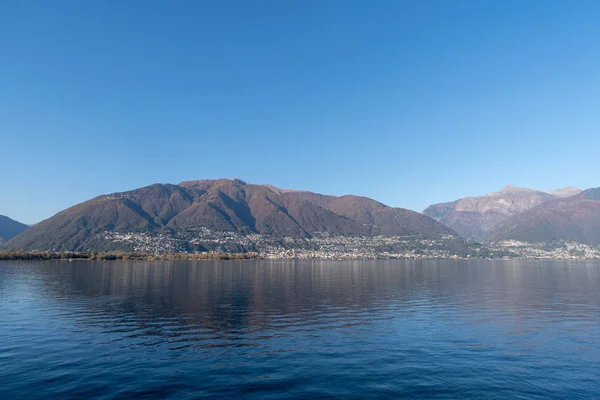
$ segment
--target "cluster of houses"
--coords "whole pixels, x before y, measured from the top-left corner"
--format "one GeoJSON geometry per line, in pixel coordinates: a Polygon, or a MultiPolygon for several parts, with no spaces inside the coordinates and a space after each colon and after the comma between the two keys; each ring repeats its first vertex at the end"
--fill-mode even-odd
{"type": "Polygon", "coordinates": [[[454,238],[442,235],[435,239],[412,236],[342,236],[318,235],[308,238],[279,237],[256,234],[242,234],[235,232],[212,231],[204,228],[194,230],[173,233],[169,232],[158,233],[140,232],[104,232],[101,237],[119,249],[157,254],[176,253],[196,253],[203,252],[226,253],[254,252],[267,259],[374,259],[383,258],[406,259],[455,258],[528,258],[551,259],[589,259],[600,258],[600,249],[579,243],[567,242],[553,244],[506,241],[485,245],[470,245],[472,251],[456,255],[446,243],[454,238]]]}

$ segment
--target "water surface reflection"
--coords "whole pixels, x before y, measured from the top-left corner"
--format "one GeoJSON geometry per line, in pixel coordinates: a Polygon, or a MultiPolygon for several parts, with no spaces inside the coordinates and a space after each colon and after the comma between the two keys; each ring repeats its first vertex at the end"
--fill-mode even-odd
{"type": "Polygon", "coordinates": [[[238,261],[219,262],[79,262],[0,263],[0,315],[7,323],[0,326],[0,360],[10,367],[0,378],[0,384],[11,398],[43,393],[48,397],[60,395],[110,398],[138,396],[157,397],[204,397],[309,398],[313,397],[352,398],[410,397],[449,398],[461,397],[594,398],[600,391],[598,371],[600,364],[600,265],[590,262],[456,261],[294,262],[238,261]]]}

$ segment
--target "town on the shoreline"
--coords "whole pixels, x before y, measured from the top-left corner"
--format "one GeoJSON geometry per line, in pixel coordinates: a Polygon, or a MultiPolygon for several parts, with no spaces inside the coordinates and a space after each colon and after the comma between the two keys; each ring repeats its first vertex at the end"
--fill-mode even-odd
{"type": "Polygon", "coordinates": [[[507,258],[546,259],[600,259],[600,248],[578,243],[559,241],[552,243],[530,243],[511,240],[485,244],[459,240],[453,235],[440,235],[436,238],[425,238],[417,235],[399,236],[340,236],[321,234],[308,238],[278,237],[269,235],[251,234],[246,235],[233,232],[218,232],[203,228],[174,235],[165,234],[104,232],[102,238],[115,244],[124,244],[138,251],[159,254],[189,252],[191,248],[195,252],[208,252],[225,254],[250,252],[266,259],[449,259],[456,258],[498,259],[507,258]]]}
{"type": "Polygon", "coordinates": [[[416,236],[336,236],[324,234],[306,238],[279,237],[267,235],[251,234],[246,235],[233,232],[216,232],[203,228],[183,233],[105,232],[97,237],[104,245],[102,251],[95,249],[77,252],[61,251],[57,249],[40,249],[36,251],[12,251],[0,252],[0,260],[80,259],[93,260],[207,260],[258,259],[281,260],[292,259],[357,260],[382,259],[588,259],[600,259],[600,248],[574,242],[530,243],[511,240],[484,244],[459,240],[453,235],[440,235],[435,239],[416,236]]]}

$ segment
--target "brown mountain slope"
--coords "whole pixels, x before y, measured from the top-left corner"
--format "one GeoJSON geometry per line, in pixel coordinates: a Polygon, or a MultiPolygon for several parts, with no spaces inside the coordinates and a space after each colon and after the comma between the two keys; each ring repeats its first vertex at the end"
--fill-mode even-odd
{"type": "Polygon", "coordinates": [[[67,209],[33,227],[25,233],[16,237],[7,244],[8,248],[47,250],[108,250],[97,234],[105,232],[176,232],[205,228],[215,231],[267,234],[279,237],[309,237],[317,233],[327,233],[333,235],[422,235],[431,237],[442,234],[455,235],[453,231],[428,217],[412,211],[390,207],[370,199],[354,196],[333,197],[307,192],[283,190],[263,185],[252,185],[239,180],[222,179],[183,182],[178,185],[157,184],[131,191],[101,196],[67,209]]]}
{"type": "Polygon", "coordinates": [[[423,213],[451,228],[464,238],[475,240],[483,240],[489,231],[509,218],[551,200],[571,196],[581,192],[580,190],[572,187],[550,191],[542,191],[524,188],[519,188],[509,185],[500,191],[491,193],[487,195],[478,197],[466,197],[453,202],[436,204],[428,207],[423,213]]]}
{"type": "Polygon", "coordinates": [[[562,199],[553,200],[508,219],[488,233],[487,240],[493,241],[506,240],[516,240],[530,242],[572,241],[595,246],[600,245],[600,188],[585,190],[577,195],[562,199]]]}

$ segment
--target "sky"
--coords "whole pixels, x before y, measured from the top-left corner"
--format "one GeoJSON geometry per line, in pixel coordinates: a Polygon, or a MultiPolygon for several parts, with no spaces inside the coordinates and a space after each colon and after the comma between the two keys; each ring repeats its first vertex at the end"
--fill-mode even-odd
{"type": "Polygon", "coordinates": [[[235,177],[250,182],[337,195],[353,194],[371,197],[390,205],[422,211],[427,205],[495,191],[508,184],[547,190],[570,185],[583,188],[600,187],[600,1],[511,0],[367,1],[360,0],[244,1],[151,1],[7,0],[0,3],[0,214],[33,224],[77,203],[102,194],[134,189],[154,183],[176,183],[187,180],[235,177]]]}

